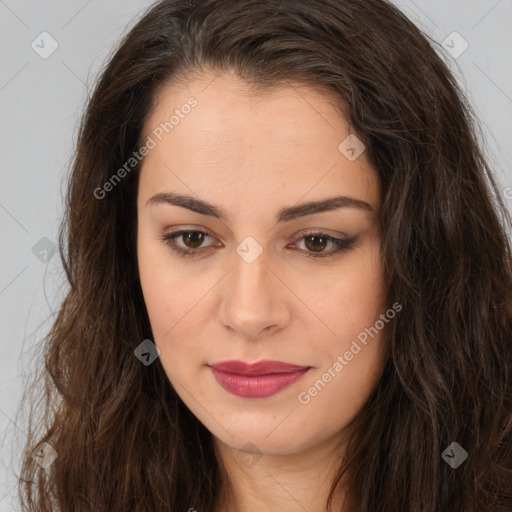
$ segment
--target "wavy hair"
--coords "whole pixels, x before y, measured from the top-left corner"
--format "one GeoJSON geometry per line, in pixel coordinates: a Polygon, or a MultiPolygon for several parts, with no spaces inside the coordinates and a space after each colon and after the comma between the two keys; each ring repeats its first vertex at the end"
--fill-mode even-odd
{"type": "Polygon", "coordinates": [[[65,214],[59,231],[60,253],[69,286],[51,330],[44,340],[44,362],[41,366],[42,396],[27,402],[43,419],[30,422],[19,482],[19,495],[25,511],[100,512],[214,511],[222,479],[209,432],[185,406],[169,383],[159,360],[146,368],[132,353],[152,333],[139,281],[136,254],[136,200],[139,165],[100,200],[94,195],[141,145],[142,127],[159,91],[165,86],[206,70],[234,71],[261,92],[290,81],[328,89],[363,143],[380,179],[382,194],[381,221],[383,265],[390,302],[397,301],[404,307],[389,329],[389,352],[381,379],[360,413],[325,507],[332,511],[343,509],[333,498],[342,479],[348,482],[347,510],[362,512],[508,512],[512,511],[512,253],[508,232],[512,222],[482,149],[478,123],[465,96],[434,44],[402,13],[386,0],[163,0],[154,4],[122,39],[101,71],[81,122],[67,190],[65,214]],[[470,456],[455,470],[442,460],[442,451],[456,440],[470,456]],[[59,455],[46,471],[33,461],[33,449],[47,441],[59,455]]]}

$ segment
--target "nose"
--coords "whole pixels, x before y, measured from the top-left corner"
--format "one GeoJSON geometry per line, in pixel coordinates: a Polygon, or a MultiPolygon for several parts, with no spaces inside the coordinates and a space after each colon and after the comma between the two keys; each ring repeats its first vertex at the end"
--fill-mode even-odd
{"type": "Polygon", "coordinates": [[[269,265],[263,252],[252,264],[245,261],[237,254],[233,253],[234,267],[226,278],[222,280],[221,301],[219,312],[219,321],[226,328],[242,337],[254,340],[266,336],[285,327],[289,322],[291,317],[289,304],[291,293],[276,270],[269,265]]]}

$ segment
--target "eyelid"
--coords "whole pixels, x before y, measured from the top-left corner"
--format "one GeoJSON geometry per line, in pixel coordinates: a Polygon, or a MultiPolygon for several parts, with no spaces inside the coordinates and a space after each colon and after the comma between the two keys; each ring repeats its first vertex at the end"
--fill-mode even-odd
{"type": "MultiPolygon", "coordinates": [[[[332,238],[344,237],[344,238],[349,240],[350,236],[343,232],[336,232],[336,234],[330,234],[334,232],[328,229],[322,228],[305,228],[297,233],[292,240],[296,241],[296,240],[306,236],[316,234],[328,236],[332,238]]],[[[164,233],[164,236],[174,235],[191,232],[202,232],[214,238],[215,238],[212,232],[208,229],[204,227],[195,225],[185,225],[183,226],[179,226],[176,231],[172,231],[164,233]]]]}
{"type": "Polygon", "coordinates": [[[350,237],[346,233],[340,232],[336,232],[334,235],[332,230],[320,228],[307,228],[300,231],[294,236],[294,240],[299,239],[303,237],[317,234],[318,235],[324,235],[327,237],[334,238],[349,239],[350,237]]]}

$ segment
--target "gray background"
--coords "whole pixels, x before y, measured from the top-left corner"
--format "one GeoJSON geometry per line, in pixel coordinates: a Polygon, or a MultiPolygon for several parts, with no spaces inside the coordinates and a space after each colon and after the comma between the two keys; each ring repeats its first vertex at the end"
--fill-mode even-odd
{"type": "MultiPolygon", "coordinates": [[[[19,460],[19,449],[25,438],[23,419],[17,413],[25,382],[31,375],[31,358],[50,327],[66,286],[57,251],[52,255],[52,246],[57,243],[57,230],[63,208],[64,179],[70,162],[79,118],[95,77],[119,36],[127,31],[137,17],[152,3],[148,0],[66,0],[0,0],[0,32],[2,63],[0,70],[1,154],[2,187],[0,193],[0,223],[3,242],[0,263],[0,307],[2,322],[0,369],[0,512],[18,510],[15,475],[19,460]],[[59,44],[54,53],[43,59],[32,47],[33,43],[40,53],[51,49],[51,40],[39,34],[45,31],[59,44]]],[[[512,30],[512,0],[402,0],[394,2],[433,39],[454,48],[444,51],[444,57],[462,85],[482,125],[486,154],[499,182],[508,207],[512,213],[512,172],[509,139],[512,133],[512,30]],[[456,30],[470,46],[458,57],[454,52],[464,48],[463,41],[452,35],[456,30]]]]}

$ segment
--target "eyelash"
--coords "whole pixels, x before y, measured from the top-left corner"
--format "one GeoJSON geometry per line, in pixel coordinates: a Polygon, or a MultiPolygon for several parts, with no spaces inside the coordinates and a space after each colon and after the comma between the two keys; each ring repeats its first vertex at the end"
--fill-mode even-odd
{"type": "MultiPolygon", "coordinates": [[[[308,237],[321,237],[333,243],[336,249],[326,253],[316,253],[309,251],[301,250],[304,254],[305,257],[310,257],[318,259],[332,257],[348,250],[353,247],[356,240],[356,237],[345,239],[339,239],[320,232],[309,232],[299,237],[293,242],[294,244],[308,237]]],[[[201,233],[213,238],[208,231],[201,230],[182,230],[171,233],[164,234],[161,239],[172,251],[183,257],[192,257],[197,255],[202,249],[190,249],[186,250],[176,244],[175,239],[185,234],[194,233],[201,233]]]]}

